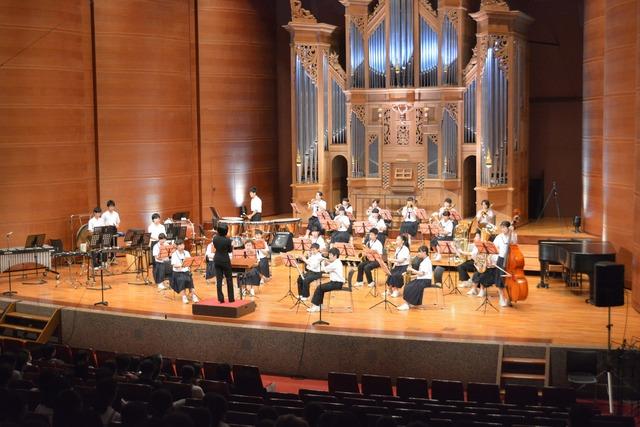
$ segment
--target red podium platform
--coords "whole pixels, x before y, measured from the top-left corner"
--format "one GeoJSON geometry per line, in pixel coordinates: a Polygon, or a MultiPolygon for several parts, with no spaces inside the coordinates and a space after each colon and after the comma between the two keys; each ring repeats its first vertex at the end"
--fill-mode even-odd
{"type": "Polygon", "coordinates": [[[237,300],[232,303],[228,302],[221,304],[218,302],[216,298],[209,298],[192,305],[192,315],[232,318],[238,318],[253,312],[256,308],[256,305],[254,301],[246,300],[237,300]]]}

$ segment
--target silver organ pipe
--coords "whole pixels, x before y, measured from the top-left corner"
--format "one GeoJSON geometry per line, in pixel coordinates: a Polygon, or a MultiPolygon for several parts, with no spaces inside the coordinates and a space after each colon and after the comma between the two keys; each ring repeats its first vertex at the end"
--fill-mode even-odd
{"type": "Polygon", "coordinates": [[[427,172],[429,178],[438,178],[438,147],[437,142],[432,134],[427,137],[427,172]]]}
{"type": "Polygon", "coordinates": [[[346,97],[343,91],[335,80],[331,80],[332,94],[332,101],[331,105],[332,117],[332,144],[346,144],[346,97]]]}
{"type": "Polygon", "coordinates": [[[390,48],[391,84],[395,87],[404,87],[413,85],[413,0],[391,0],[390,17],[390,35],[389,40],[390,48]]]}
{"type": "Polygon", "coordinates": [[[474,79],[467,87],[464,93],[464,143],[476,143],[476,80],[474,79]]]}
{"type": "Polygon", "coordinates": [[[350,82],[352,88],[364,88],[364,84],[365,80],[364,75],[365,66],[364,61],[364,44],[363,35],[353,21],[350,25],[350,55],[351,59],[350,82]]]}
{"type": "Polygon", "coordinates": [[[298,181],[307,183],[317,182],[318,171],[317,140],[317,89],[316,85],[308,75],[304,69],[299,57],[296,57],[295,87],[296,97],[297,156],[300,160],[301,164],[301,169],[298,174],[298,181]]]}
{"type": "Polygon", "coordinates": [[[443,170],[442,177],[446,179],[457,177],[458,149],[457,144],[457,124],[455,120],[446,109],[444,112],[441,131],[443,142],[442,150],[443,162],[443,170]]]}
{"type": "Polygon", "coordinates": [[[384,88],[386,81],[386,50],[385,46],[386,42],[385,35],[385,23],[383,20],[371,34],[369,38],[369,43],[368,47],[369,51],[369,88],[384,88]]]}
{"type": "Polygon", "coordinates": [[[427,87],[438,85],[437,78],[438,52],[438,37],[436,33],[422,16],[420,19],[420,86],[427,87]]]}
{"type": "Polygon", "coordinates": [[[324,123],[323,130],[323,141],[324,149],[328,151],[329,139],[328,116],[329,107],[328,98],[328,91],[329,93],[328,85],[329,81],[328,60],[326,55],[323,55],[323,119],[324,123]]]}
{"type": "Polygon", "coordinates": [[[365,142],[365,128],[364,123],[362,123],[353,111],[351,114],[351,163],[352,177],[363,177],[364,175],[365,142]]]}
{"type": "Polygon", "coordinates": [[[493,48],[488,48],[482,76],[482,109],[481,113],[482,125],[482,145],[481,150],[483,167],[481,177],[482,185],[491,187],[508,184],[507,168],[508,146],[507,118],[508,106],[508,84],[506,75],[500,67],[500,60],[495,57],[493,48]]]}
{"type": "Polygon", "coordinates": [[[446,85],[457,85],[458,79],[457,71],[458,55],[458,39],[457,32],[454,22],[453,24],[446,15],[443,22],[442,33],[443,37],[442,44],[442,50],[443,84],[446,85]]]}
{"type": "Polygon", "coordinates": [[[378,153],[379,145],[379,138],[376,134],[372,139],[368,146],[369,159],[368,164],[369,165],[368,172],[368,177],[377,177],[379,174],[379,151],[378,153]]]}

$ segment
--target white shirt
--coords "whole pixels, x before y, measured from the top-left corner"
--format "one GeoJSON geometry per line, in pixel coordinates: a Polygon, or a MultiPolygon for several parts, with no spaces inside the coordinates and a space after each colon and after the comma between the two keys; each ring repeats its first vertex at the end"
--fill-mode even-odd
{"type": "Polygon", "coordinates": [[[375,224],[374,227],[380,232],[385,232],[387,227],[385,222],[383,219],[379,219],[375,224]]]}
{"type": "Polygon", "coordinates": [[[402,212],[403,220],[406,222],[415,222],[416,220],[416,216],[415,211],[416,213],[416,209],[415,207],[411,208],[409,208],[406,206],[402,208],[402,212]]]}
{"type": "Polygon", "coordinates": [[[251,199],[250,208],[251,212],[262,213],[262,200],[256,195],[251,199]]]}
{"type": "Polygon", "coordinates": [[[321,199],[322,200],[316,201],[312,204],[312,216],[318,217],[318,211],[321,210],[326,210],[326,205],[327,207],[326,201],[321,199]]]}
{"type": "Polygon", "coordinates": [[[417,277],[417,280],[427,280],[428,278],[430,281],[433,277],[433,269],[431,261],[429,257],[427,255],[421,262],[419,268],[419,273],[417,277]]]}
{"type": "Polygon", "coordinates": [[[321,254],[318,252],[314,254],[310,254],[305,263],[306,265],[306,269],[313,272],[320,272],[321,270],[321,262],[323,258],[321,254]]]}
{"type": "Polygon", "coordinates": [[[349,213],[353,214],[353,206],[349,205],[348,206],[340,205],[344,207],[345,211],[345,213],[349,213]]]}
{"type": "Polygon", "coordinates": [[[319,246],[319,250],[322,251],[326,249],[326,244],[322,236],[318,236],[318,237],[315,241],[313,237],[310,238],[311,243],[317,243],[319,246]]]}
{"type": "Polygon", "coordinates": [[[267,246],[265,242],[265,249],[256,249],[256,257],[258,261],[264,258],[267,258],[270,250],[268,244],[267,246]]]}
{"type": "Polygon", "coordinates": [[[381,255],[383,254],[383,246],[380,240],[376,239],[375,241],[370,240],[367,242],[367,246],[372,250],[375,251],[381,255]]]}
{"type": "Polygon", "coordinates": [[[344,283],[345,281],[343,274],[343,265],[340,259],[337,259],[321,268],[322,270],[329,273],[330,281],[335,282],[339,282],[344,283]]]}
{"type": "Polygon", "coordinates": [[[178,272],[188,272],[190,268],[186,267],[179,267],[182,265],[182,261],[185,259],[190,257],[190,256],[189,252],[185,250],[181,255],[178,250],[176,250],[171,257],[171,263],[173,267],[173,271],[178,272]]]}
{"type": "Polygon", "coordinates": [[[452,235],[453,229],[453,221],[449,220],[450,221],[440,220],[440,224],[443,230],[443,234],[441,235],[448,237],[452,235]]]}
{"type": "Polygon", "coordinates": [[[153,246],[152,252],[153,258],[159,261],[162,261],[158,259],[160,252],[160,247],[161,245],[159,243],[153,246]]]}
{"type": "Polygon", "coordinates": [[[491,224],[495,225],[496,223],[496,217],[494,212],[492,209],[488,209],[486,213],[486,215],[482,215],[482,210],[477,212],[476,217],[479,224],[488,225],[486,224],[491,224]]]}
{"type": "Polygon", "coordinates": [[[498,251],[497,257],[505,258],[509,247],[509,243],[513,244],[517,243],[517,237],[513,232],[510,243],[509,241],[509,237],[503,234],[500,234],[494,239],[493,244],[497,247],[498,251]]]}
{"type": "Polygon", "coordinates": [[[410,252],[408,247],[402,244],[402,248],[396,249],[395,253],[395,257],[396,261],[395,266],[402,266],[409,265],[410,261],[410,252]]]}
{"type": "Polygon", "coordinates": [[[213,250],[213,243],[209,243],[206,248],[205,255],[206,259],[209,261],[213,261],[214,255],[215,257],[215,253],[213,250]]]}
{"type": "Polygon", "coordinates": [[[345,215],[337,215],[334,219],[338,226],[338,231],[347,231],[350,225],[350,221],[348,217],[345,215]]]}
{"type": "Polygon", "coordinates": [[[104,219],[105,226],[113,226],[118,227],[120,223],[120,218],[118,212],[115,211],[111,212],[108,210],[102,213],[102,215],[103,221],[104,219]]]}
{"type": "Polygon", "coordinates": [[[88,225],[88,230],[92,232],[93,232],[95,227],[101,227],[105,225],[104,221],[102,217],[98,218],[93,217],[89,220],[88,225]]]}
{"type": "Polygon", "coordinates": [[[369,214],[368,217],[368,222],[372,224],[374,224],[378,221],[374,215],[373,214],[369,214]]]}
{"type": "Polygon", "coordinates": [[[148,231],[150,234],[150,240],[153,241],[158,241],[159,239],[159,234],[165,234],[166,236],[166,229],[164,225],[163,224],[159,224],[151,223],[148,227],[148,231]]]}

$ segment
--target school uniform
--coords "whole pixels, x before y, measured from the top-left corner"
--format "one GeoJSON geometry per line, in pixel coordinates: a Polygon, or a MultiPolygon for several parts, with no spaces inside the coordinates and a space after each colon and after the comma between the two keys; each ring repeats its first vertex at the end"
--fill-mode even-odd
{"type": "Polygon", "coordinates": [[[351,224],[351,222],[346,215],[337,215],[334,220],[338,225],[338,229],[333,232],[331,239],[331,243],[350,243],[351,236],[348,230],[351,224]]]}
{"type": "Polygon", "coordinates": [[[414,237],[417,235],[418,229],[418,224],[416,214],[416,208],[414,207],[410,208],[406,206],[402,208],[401,214],[402,212],[403,222],[401,223],[400,234],[408,234],[414,237]]]}
{"type": "Polygon", "coordinates": [[[161,259],[159,258],[161,246],[157,243],[152,250],[153,260],[154,258],[153,272],[154,280],[156,284],[161,284],[167,279],[171,280],[172,274],[171,258],[161,259]]]}
{"type": "Polygon", "coordinates": [[[470,258],[458,266],[457,269],[460,281],[469,281],[470,277],[469,273],[475,273],[476,269],[474,263],[474,261],[478,253],[477,247],[474,244],[471,249],[471,254],[470,258]]]}
{"type": "Polygon", "coordinates": [[[324,252],[326,249],[326,243],[323,237],[322,236],[318,236],[318,238],[314,240],[314,239],[312,236],[310,239],[311,243],[317,243],[319,247],[319,252],[324,252]]]}
{"type": "MultiPolygon", "coordinates": [[[[104,221],[102,217],[98,218],[93,217],[89,220],[87,228],[89,232],[93,232],[96,227],[102,227],[105,225],[104,221]]],[[[101,259],[106,262],[106,254],[102,254],[102,257],[100,256],[101,254],[93,252],[91,258],[92,256],[92,261],[93,267],[98,267],[101,263],[101,259]]]]}
{"type": "Polygon", "coordinates": [[[320,279],[322,275],[321,264],[323,258],[321,253],[317,252],[316,254],[310,255],[307,259],[305,264],[306,266],[304,276],[304,280],[300,275],[297,280],[298,290],[298,294],[303,297],[308,298],[310,295],[310,284],[316,280],[320,279]]]}
{"type": "Polygon", "coordinates": [[[215,252],[213,251],[214,247],[213,248],[213,243],[209,243],[206,248],[205,255],[206,265],[205,276],[205,280],[209,280],[216,276],[216,270],[215,266],[214,259],[215,252]]]}
{"type": "Polygon", "coordinates": [[[312,214],[308,221],[307,229],[311,230],[315,228],[318,230],[322,230],[322,226],[318,218],[318,212],[321,210],[326,210],[327,205],[325,200],[320,200],[312,204],[312,214]]]}
{"type": "Polygon", "coordinates": [[[343,265],[340,259],[337,259],[332,262],[322,267],[322,271],[329,273],[329,282],[321,284],[316,288],[312,299],[312,303],[317,306],[322,305],[325,293],[330,291],[342,289],[345,281],[343,274],[343,265]]]}
{"type": "Polygon", "coordinates": [[[166,229],[164,225],[165,224],[161,224],[151,223],[148,227],[148,233],[150,233],[150,241],[152,245],[159,240],[159,235],[161,234],[165,234],[166,236],[166,229]]]}
{"type": "Polygon", "coordinates": [[[171,259],[172,271],[173,271],[170,283],[171,287],[177,294],[187,289],[194,289],[193,279],[189,267],[181,267],[182,263],[186,258],[190,258],[189,252],[185,250],[181,253],[177,250],[172,254],[171,259]]]}
{"type": "Polygon", "coordinates": [[[262,205],[262,201],[257,195],[251,199],[250,206],[250,211],[256,213],[252,216],[251,221],[254,222],[261,221],[262,205]]]}
{"type": "Polygon", "coordinates": [[[269,257],[270,249],[268,245],[267,245],[265,240],[265,249],[256,249],[256,256],[258,263],[258,270],[260,274],[265,277],[270,278],[271,276],[270,272],[269,257]]]}
{"type": "Polygon", "coordinates": [[[430,259],[427,255],[420,263],[419,269],[420,275],[415,279],[409,282],[405,287],[403,294],[403,299],[409,304],[415,306],[422,306],[423,294],[424,289],[431,286],[433,275],[433,267],[430,259]]]}
{"type": "Polygon", "coordinates": [[[439,236],[435,236],[431,241],[430,244],[433,249],[437,248],[439,241],[453,241],[453,229],[454,223],[450,220],[446,221],[444,220],[440,220],[440,225],[443,230],[443,234],[439,236]]]}
{"type": "Polygon", "coordinates": [[[387,279],[387,284],[392,287],[397,288],[402,288],[404,285],[404,279],[403,275],[406,272],[410,262],[410,251],[408,247],[404,245],[400,248],[396,249],[394,258],[397,260],[390,274],[387,279]]]}
{"type": "MultiPolygon", "coordinates": [[[[361,262],[358,266],[357,273],[357,282],[361,283],[363,280],[363,276],[366,275],[367,283],[372,283],[373,281],[372,271],[380,266],[377,261],[372,261],[366,260],[361,262]]],[[[381,242],[377,239],[374,241],[368,241],[366,244],[367,247],[381,255],[383,254],[383,247],[381,242]]]]}

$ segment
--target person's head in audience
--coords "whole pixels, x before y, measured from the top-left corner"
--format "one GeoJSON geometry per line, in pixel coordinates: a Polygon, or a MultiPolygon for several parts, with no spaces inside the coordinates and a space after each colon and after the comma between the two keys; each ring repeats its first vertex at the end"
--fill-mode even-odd
{"type": "Polygon", "coordinates": [[[160,354],[151,355],[149,359],[153,362],[154,368],[153,375],[153,379],[156,379],[161,372],[163,364],[163,356],[160,354]]]}
{"type": "Polygon", "coordinates": [[[173,412],[166,415],[162,420],[162,427],[194,427],[194,424],[191,418],[187,415],[183,413],[179,412],[173,412]]]}
{"type": "Polygon", "coordinates": [[[195,427],[211,427],[211,415],[207,408],[201,407],[196,407],[190,414],[192,419],[195,427]]]}
{"type": "Polygon", "coordinates": [[[132,401],[127,403],[121,410],[121,417],[122,427],[143,427],[146,423],[148,414],[147,407],[143,402],[132,401]]]}
{"type": "Polygon", "coordinates": [[[165,389],[158,389],[153,391],[150,398],[150,402],[149,409],[151,417],[156,418],[160,418],[164,417],[167,413],[172,408],[173,402],[172,396],[170,392],[165,389]]]}
{"type": "Polygon", "coordinates": [[[309,427],[309,425],[304,419],[291,414],[287,414],[279,416],[275,423],[275,427],[309,427]]]}
{"type": "Polygon", "coordinates": [[[130,356],[126,354],[118,354],[115,358],[116,368],[116,372],[120,375],[124,375],[128,373],[130,368],[131,360],[130,356]]]}
{"type": "Polygon", "coordinates": [[[230,383],[232,382],[231,375],[231,367],[229,364],[225,363],[220,363],[216,368],[216,380],[225,382],[230,383]]]}
{"type": "Polygon", "coordinates": [[[31,360],[31,355],[29,351],[25,349],[22,349],[16,353],[15,364],[15,370],[20,372],[24,372],[25,368],[30,364],[31,360]]]}
{"type": "Polygon", "coordinates": [[[396,421],[393,417],[389,416],[383,416],[378,418],[375,424],[375,427],[394,427],[398,426],[396,421]]]}
{"type": "Polygon", "coordinates": [[[304,417],[310,425],[312,427],[316,426],[319,418],[324,412],[324,408],[320,403],[316,402],[310,402],[305,405],[304,412],[304,417]]]}
{"type": "Polygon", "coordinates": [[[263,405],[258,411],[257,415],[257,419],[260,420],[267,419],[275,421],[278,417],[278,414],[274,407],[266,405],[263,405]]]}
{"type": "Polygon", "coordinates": [[[82,400],[78,393],[70,389],[66,389],[59,393],[55,400],[54,406],[52,427],[70,427],[74,419],[82,410],[82,400]]]}
{"type": "Polygon", "coordinates": [[[96,381],[107,378],[111,378],[115,375],[117,368],[115,360],[108,360],[100,364],[99,368],[95,370],[96,381]]]}
{"type": "Polygon", "coordinates": [[[54,408],[57,396],[64,389],[68,388],[68,385],[60,375],[53,371],[46,369],[40,372],[37,382],[38,388],[40,392],[40,403],[49,408],[54,408]]]}
{"type": "Polygon", "coordinates": [[[217,393],[210,392],[205,394],[203,398],[203,406],[209,410],[211,417],[212,426],[218,426],[219,423],[224,420],[225,415],[228,409],[228,405],[226,399],[221,395],[217,393]]]}
{"type": "Polygon", "coordinates": [[[103,379],[96,383],[95,409],[99,414],[103,414],[110,407],[111,407],[115,399],[117,391],[117,383],[112,379],[103,379]]]}
{"type": "Polygon", "coordinates": [[[151,380],[154,378],[155,366],[154,362],[150,359],[146,359],[141,362],[139,367],[140,371],[139,375],[140,379],[151,380]]]}
{"type": "Polygon", "coordinates": [[[182,366],[181,371],[182,382],[186,384],[193,384],[196,379],[196,375],[194,367],[191,365],[186,365],[182,366]]]}
{"type": "Polygon", "coordinates": [[[89,375],[89,365],[86,361],[81,361],[76,364],[73,366],[74,377],[85,381],[88,379],[89,375]]]}

